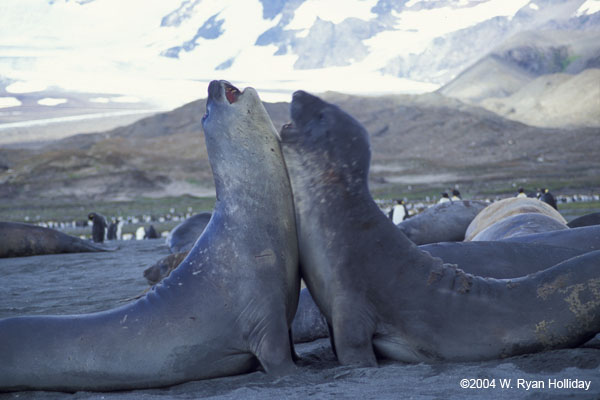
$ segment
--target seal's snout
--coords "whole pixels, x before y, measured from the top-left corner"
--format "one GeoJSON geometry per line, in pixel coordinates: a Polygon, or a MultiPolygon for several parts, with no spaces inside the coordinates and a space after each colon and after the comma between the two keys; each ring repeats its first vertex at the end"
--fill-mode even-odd
{"type": "Polygon", "coordinates": [[[214,80],[210,82],[208,89],[208,96],[209,100],[216,101],[223,101],[225,98],[231,104],[235,103],[238,100],[242,93],[239,89],[232,85],[228,82],[224,80],[214,80]]]}
{"type": "Polygon", "coordinates": [[[295,124],[301,127],[307,123],[320,108],[323,102],[317,97],[300,90],[295,92],[292,97],[292,101],[290,111],[291,116],[295,124]]]}

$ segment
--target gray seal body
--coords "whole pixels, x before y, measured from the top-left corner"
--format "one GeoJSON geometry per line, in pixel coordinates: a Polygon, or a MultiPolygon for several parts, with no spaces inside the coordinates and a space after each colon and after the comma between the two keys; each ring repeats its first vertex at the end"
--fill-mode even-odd
{"type": "Polygon", "coordinates": [[[74,237],[50,228],[41,227],[29,224],[12,222],[0,222],[0,258],[11,257],[19,257],[39,255],[67,253],[92,252],[107,251],[108,249],[96,245],[91,242],[74,237]]]}
{"type": "Polygon", "coordinates": [[[359,123],[337,107],[304,92],[295,92],[291,107],[292,124],[285,125],[281,132],[284,155],[293,189],[297,221],[302,277],[333,331],[333,344],[340,363],[373,366],[377,364],[376,355],[407,362],[450,360],[459,361],[492,359],[556,348],[576,346],[592,338],[600,329],[600,278],[597,267],[600,262],[600,251],[587,253],[570,259],[548,269],[523,277],[511,279],[486,278],[466,273],[458,266],[446,264],[417,247],[381,212],[369,193],[367,182],[370,157],[368,134],[359,123]]]}
{"type": "Polygon", "coordinates": [[[587,226],[600,225],[600,212],[596,212],[581,216],[570,221],[566,224],[571,228],[583,227],[587,226]]]}
{"type": "Polygon", "coordinates": [[[471,241],[491,241],[505,239],[537,233],[560,230],[569,229],[566,224],[550,216],[539,213],[523,213],[510,216],[502,219],[485,228],[474,236],[471,241]]]}
{"type": "Polygon", "coordinates": [[[276,132],[256,92],[248,87],[243,93],[224,81],[212,81],[209,86],[207,113],[203,122],[208,153],[215,180],[217,200],[211,222],[185,260],[170,276],[137,301],[109,311],[85,315],[16,317],[0,320],[0,389],[5,390],[43,389],[67,391],[90,390],[115,390],[166,386],[192,380],[238,374],[250,371],[261,365],[268,374],[287,374],[295,370],[289,338],[289,327],[296,311],[300,285],[297,244],[292,196],[276,132]]]}
{"type": "Polygon", "coordinates": [[[208,212],[204,212],[193,215],[179,224],[170,231],[166,239],[166,244],[172,253],[188,252],[200,236],[209,222],[212,214],[208,212]]]}
{"type": "Polygon", "coordinates": [[[537,233],[509,238],[502,240],[507,242],[530,243],[542,244],[572,248],[588,252],[596,250],[600,250],[600,225],[591,225],[582,227],[560,230],[537,233]]]}
{"type": "Polygon", "coordinates": [[[479,212],[487,206],[486,202],[478,201],[458,200],[435,204],[422,212],[397,224],[398,228],[411,240],[418,245],[441,242],[463,241],[465,237],[465,233],[469,225],[479,212]]]}

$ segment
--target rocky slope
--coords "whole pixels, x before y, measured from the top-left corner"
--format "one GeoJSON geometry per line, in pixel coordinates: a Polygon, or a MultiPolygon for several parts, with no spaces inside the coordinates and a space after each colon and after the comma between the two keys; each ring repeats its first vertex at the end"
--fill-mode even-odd
{"type": "MultiPolygon", "coordinates": [[[[594,129],[541,129],[508,120],[487,111],[438,94],[371,97],[360,97],[327,92],[323,97],[337,104],[363,123],[371,135],[372,156],[371,189],[403,191],[418,187],[461,184],[484,188],[496,180],[509,187],[512,182],[523,182],[528,180],[567,181],[576,187],[599,186],[597,178],[600,174],[598,131],[594,129]]],[[[206,100],[198,100],[172,111],[146,118],[128,126],[97,134],[78,135],[58,141],[38,149],[0,149],[0,197],[7,199],[87,199],[122,200],[149,197],[177,196],[182,194],[209,195],[213,193],[212,178],[200,123],[206,100]]],[[[277,129],[288,120],[289,105],[285,103],[267,103],[266,107],[277,129]]]]}

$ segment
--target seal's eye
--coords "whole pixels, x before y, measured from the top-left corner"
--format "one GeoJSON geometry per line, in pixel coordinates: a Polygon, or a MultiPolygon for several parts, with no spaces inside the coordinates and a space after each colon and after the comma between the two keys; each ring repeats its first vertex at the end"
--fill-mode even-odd
{"type": "Polygon", "coordinates": [[[227,84],[226,83],[224,87],[225,89],[225,95],[229,103],[232,104],[237,101],[241,93],[238,89],[231,85],[227,84]]]}

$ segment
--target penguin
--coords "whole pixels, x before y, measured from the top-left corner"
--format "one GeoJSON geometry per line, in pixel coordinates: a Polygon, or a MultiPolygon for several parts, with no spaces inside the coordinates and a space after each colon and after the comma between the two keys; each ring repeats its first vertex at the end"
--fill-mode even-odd
{"type": "Polygon", "coordinates": [[[551,206],[555,209],[558,210],[556,201],[553,195],[549,191],[549,190],[545,188],[541,188],[543,189],[540,189],[540,195],[539,200],[545,202],[551,206]]]}
{"type": "Polygon", "coordinates": [[[153,226],[154,225],[150,225],[148,228],[144,228],[145,230],[144,239],[153,239],[160,238],[160,237],[153,226]]]}
{"type": "Polygon", "coordinates": [[[389,213],[389,216],[395,224],[398,224],[409,217],[409,214],[404,201],[402,200],[396,200],[396,203],[392,208],[389,213]]]}
{"type": "Polygon", "coordinates": [[[92,239],[94,242],[101,243],[105,241],[107,230],[107,222],[105,217],[99,214],[93,212],[88,215],[88,219],[93,222],[92,231],[92,239]]]}
{"type": "Polygon", "coordinates": [[[452,191],[452,195],[451,200],[454,201],[458,201],[462,200],[460,193],[457,189],[453,189],[452,191]]]}
{"type": "Polygon", "coordinates": [[[448,193],[444,192],[443,194],[442,192],[442,196],[438,202],[438,203],[442,203],[449,202],[450,200],[448,193]]]}
{"type": "Polygon", "coordinates": [[[137,228],[135,232],[135,239],[138,240],[143,240],[145,235],[145,228],[142,226],[141,226],[137,228]]]}
{"type": "Polygon", "coordinates": [[[107,233],[107,240],[121,240],[122,236],[122,228],[123,222],[120,217],[116,219],[116,222],[113,222],[109,225],[107,233]]]}
{"type": "Polygon", "coordinates": [[[516,196],[518,198],[526,198],[527,196],[524,190],[525,189],[521,187],[521,188],[518,189],[518,192],[516,196]]]}

